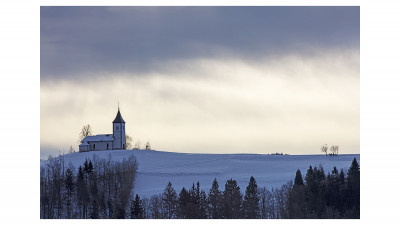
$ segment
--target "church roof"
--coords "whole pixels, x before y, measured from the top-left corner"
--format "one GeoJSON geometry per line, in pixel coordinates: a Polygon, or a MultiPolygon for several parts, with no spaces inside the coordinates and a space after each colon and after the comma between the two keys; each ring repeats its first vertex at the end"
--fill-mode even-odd
{"type": "Polygon", "coordinates": [[[101,134],[103,135],[88,136],[86,137],[81,141],[83,145],[85,142],[102,141],[113,141],[114,139],[112,134],[101,134]]]}
{"type": "Polygon", "coordinates": [[[123,119],[119,110],[119,109],[118,107],[118,112],[115,119],[114,119],[113,123],[125,123],[125,121],[123,119]]]}

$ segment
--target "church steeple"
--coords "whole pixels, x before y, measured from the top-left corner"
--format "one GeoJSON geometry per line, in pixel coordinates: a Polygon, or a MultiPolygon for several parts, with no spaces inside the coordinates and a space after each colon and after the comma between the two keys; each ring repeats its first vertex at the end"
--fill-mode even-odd
{"type": "Polygon", "coordinates": [[[125,122],[122,117],[118,105],[118,111],[116,116],[113,122],[113,135],[114,139],[113,146],[114,149],[125,149],[126,147],[125,128],[125,122]]]}
{"type": "Polygon", "coordinates": [[[113,123],[125,123],[125,122],[122,117],[119,109],[119,105],[118,107],[118,112],[115,119],[114,119],[113,123]]]}

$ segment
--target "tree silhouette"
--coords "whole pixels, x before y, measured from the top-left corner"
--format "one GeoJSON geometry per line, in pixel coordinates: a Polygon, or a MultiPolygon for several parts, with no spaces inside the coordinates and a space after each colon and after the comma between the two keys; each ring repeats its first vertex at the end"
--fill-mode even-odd
{"type": "Polygon", "coordinates": [[[92,129],[90,125],[91,124],[88,124],[84,126],[83,127],[79,135],[79,142],[80,142],[86,137],[92,135],[92,129]]]}

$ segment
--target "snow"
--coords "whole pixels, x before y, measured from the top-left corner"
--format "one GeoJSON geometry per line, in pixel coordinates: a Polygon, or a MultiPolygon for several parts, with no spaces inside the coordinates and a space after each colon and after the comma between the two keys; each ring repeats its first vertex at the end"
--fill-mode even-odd
{"type": "MultiPolygon", "coordinates": [[[[139,162],[139,166],[135,180],[134,188],[133,192],[145,197],[155,194],[162,193],[169,180],[178,193],[183,187],[190,188],[193,183],[200,182],[200,188],[207,192],[211,188],[212,180],[216,177],[219,184],[220,190],[224,190],[224,185],[227,180],[231,178],[237,181],[242,192],[244,192],[251,176],[254,176],[259,187],[266,187],[270,189],[274,187],[278,187],[294,179],[297,169],[300,169],[304,177],[309,166],[317,166],[321,165],[324,169],[326,174],[335,166],[340,170],[342,167],[346,173],[355,157],[360,164],[360,154],[350,154],[334,156],[316,155],[273,155],[251,154],[198,154],[178,153],[149,150],[110,150],[108,151],[95,151],[79,153],[75,153],[64,155],[66,166],[70,162],[77,168],[82,165],[86,158],[92,158],[94,154],[101,158],[105,158],[111,153],[114,160],[120,160],[133,154],[139,162]]],[[[45,165],[48,161],[43,161],[40,165],[45,165]]]]}
{"type": "Polygon", "coordinates": [[[114,139],[112,134],[103,134],[101,135],[87,136],[81,141],[83,142],[100,141],[113,141],[114,139]]]}

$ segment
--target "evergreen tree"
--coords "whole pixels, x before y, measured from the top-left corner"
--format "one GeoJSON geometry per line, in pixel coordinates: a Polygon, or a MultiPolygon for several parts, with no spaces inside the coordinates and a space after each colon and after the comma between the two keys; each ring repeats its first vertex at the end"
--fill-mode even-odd
{"type": "Polygon", "coordinates": [[[80,166],[78,170],[77,185],[77,192],[78,206],[82,207],[81,208],[81,210],[79,210],[80,214],[80,218],[86,218],[86,203],[88,199],[88,197],[85,179],[84,170],[81,166],[80,166]]]}
{"type": "Polygon", "coordinates": [[[88,173],[89,169],[89,163],[88,158],[86,158],[84,163],[84,167],[83,168],[85,173],[88,174],[89,172],[88,173]]]}
{"type": "Polygon", "coordinates": [[[88,161],[88,158],[86,158],[84,164],[84,169],[83,167],[85,174],[86,172],[86,180],[89,176],[93,171],[93,165],[90,159],[88,161]]]}
{"type": "Polygon", "coordinates": [[[343,169],[342,168],[339,174],[339,182],[342,186],[345,182],[345,177],[343,169]]]}
{"type": "Polygon", "coordinates": [[[306,183],[309,184],[312,182],[313,178],[313,169],[311,165],[310,165],[307,171],[305,178],[306,183]]]}
{"type": "Polygon", "coordinates": [[[183,187],[179,195],[179,197],[177,207],[177,217],[182,219],[186,219],[189,218],[188,204],[190,203],[190,196],[188,191],[183,187]]]}
{"type": "Polygon", "coordinates": [[[359,218],[360,216],[360,170],[359,165],[355,157],[350,167],[347,174],[347,207],[351,212],[349,213],[349,217],[352,218],[359,218]]]}
{"type": "MultiPolygon", "coordinates": [[[[295,178],[294,186],[293,187],[289,194],[288,213],[289,218],[294,218],[298,219],[301,218],[305,218],[306,199],[305,196],[305,187],[304,187],[302,175],[300,170],[297,170],[295,178]]],[[[313,176],[311,174],[311,170],[309,176],[313,176]]]]}
{"type": "Polygon", "coordinates": [[[301,173],[302,172],[298,169],[296,173],[295,182],[294,180],[294,185],[303,185],[303,179],[301,173]]]}
{"type": "Polygon", "coordinates": [[[68,168],[66,171],[65,181],[66,195],[67,214],[67,218],[71,218],[71,206],[72,196],[74,189],[73,175],[72,171],[68,168]]]}
{"type": "Polygon", "coordinates": [[[195,200],[196,204],[199,204],[200,200],[200,185],[199,180],[196,184],[196,193],[195,197],[196,201],[195,200]]]}
{"type": "Polygon", "coordinates": [[[234,219],[241,218],[241,213],[242,195],[241,195],[239,186],[238,186],[236,181],[231,179],[227,181],[225,185],[225,189],[223,193],[223,210],[222,214],[223,218],[230,219],[234,219]]]}
{"type": "Polygon", "coordinates": [[[188,204],[187,205],[187,209],[188,215],[187,213],[188,218],[194,219],[195,218],[199,218],[199,200],[200,202],[199,182],[198,182],[196,187],[194,183],[193,182],[192,187],[189,191],[189,196],[190,200],[188,204]]]}
{"type": "Polygon", "coordinates": [[[335,165],[332,171],[332,175],[338,175],[338,171],[335,165]]]}
{"type": "Polygon", "coordinates": [[[91,160],[89,160],[88,170],[88,174],[91,174],[94,170],[94,168],[91,160]]]}
{"type": "Polygon", "coordinates": [[[348,179],[353,179],[355,182],[358,178],[359,180],[360,174],[360,168],[358,163],[356,159],[357,158],[354,158],[350,167],[348,171],[348,179]]]}
{"type": "Polygon", "coordinates": [[[344,178],[343,169],[340,175],[336,167],[334,167],[332,171],[332,174],[327,176],[326,183],[326,203],[328,207],[330,207],[329,211],[327,212],[331,214],[332,215],[326,215],[330,218],[336,214],[335,212],[339,213],[344,211],[343,210],[343,196],[342,192],[343,188],[344,178]],[[341,176],[343,176],[343,181],[341,181],[341,176]]]}
{"type": "Polygon", "coordinates": [[[136,196],[134,200],[132,200],[131,208],[130,209],[130,213],[131,219],[143,219],[144,217],[144,210],[143,206],[142,201],[137,193],[136,196]]]}
{"type": "Polygon", "coordinates": [[[217,181],[216,178],[215,178],[212,184],[212,186],[209,192],[208,198],[209,206],[209,217],[213,219],[219,219],[221,218],[222,202],[222,194],[219,190],[219,186],[217,181]]]}
{"type": "Polygon", "coordinates": [[[176,213],[177,197],[176,192],[173,188],[171,182],[168,182],[167,186],[166,187],[162,196],[163,208],[163,214],[164,218],[170,219],[176,217],[176,213]]]}
{"type": "Polygon", "coordinates": [[[207,217],[208,205],[206,192],[202,190],[200,193],[199,200],[199,209],[198,218],[201,219],[206,219],[207,217]]]}
{"type": "Polygon", "coordinates": [[[326,203],[325,194],[324,192],[326,188],[325,177],[324,169],[320,166],[318,169],[315,165],[314,169],[310,166],[305,177],[306,183],[305,187],[306,191],[306,197],[307,205],[306,209],[307,213],[307,218],[322,218],[323,211],[325,212],[326,203]]]}
{"type": "Polygon", "coordinates": [[[246,188],[243,204],[243,206],[244,218],[249,219],[253,219],[258,218],[259,210],[259,203],[258,205],[259,200],[258,193],[258,188],[255,180],[253,176],[251,176],[248,186],[246,188]]]}

